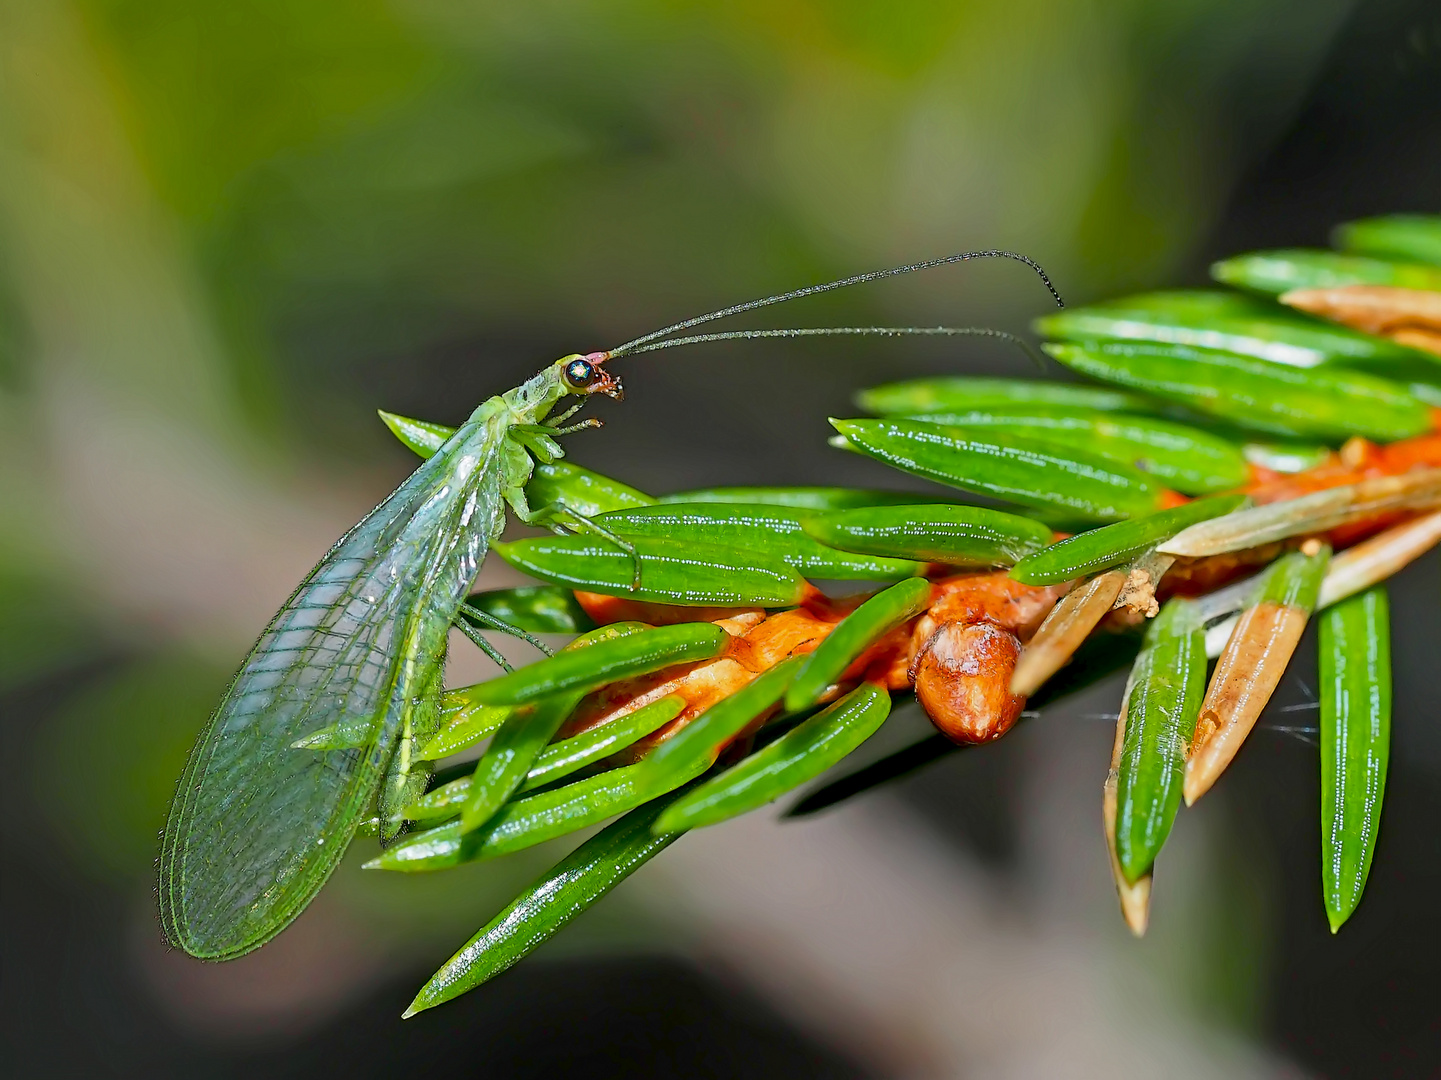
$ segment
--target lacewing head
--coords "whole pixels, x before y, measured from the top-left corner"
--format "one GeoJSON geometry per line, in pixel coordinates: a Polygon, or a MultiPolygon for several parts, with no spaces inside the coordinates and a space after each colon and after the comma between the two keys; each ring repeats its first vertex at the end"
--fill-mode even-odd
{"type": "Polygon", "coordinates": [[[561,360],[562,381],[571,394],[582,395],[599,393],[618,401],[623,400],[624,394],[621,380],[602,366],[612,355],[606,352],[594,352],[583,355],[573,354],[561,360]]]}

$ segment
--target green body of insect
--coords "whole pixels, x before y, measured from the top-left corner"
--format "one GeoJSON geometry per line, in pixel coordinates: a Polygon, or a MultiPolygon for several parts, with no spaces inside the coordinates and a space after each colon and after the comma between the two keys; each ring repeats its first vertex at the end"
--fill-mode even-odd
{"type": "Polygon", "coordinates": [[[535,459],[549,462],[561,456],[552,428],[540,427],[563,397],[599,391],[618,396],[620,385],[595,364],[577,356],[564,358],[514,390],[486,401],[414,474],[331,549],[272,620],[243,665],[191,754],[167,822],[161,854],[161,912],[169,939],[193,955],[214,960],[237,956],[267,941],[298,915],[338,863],[358,823],[380,796],[383,811],[413,800],[412,751],[430,741],[440,720],[439,677],[448,631],[488,548],[500,534],[507,502],[523,517],[532,517],[524,492],[535,459]],[[350,748],[324,751],[295,748],[296,742],[342,723],[362,733],[350,748]]]}

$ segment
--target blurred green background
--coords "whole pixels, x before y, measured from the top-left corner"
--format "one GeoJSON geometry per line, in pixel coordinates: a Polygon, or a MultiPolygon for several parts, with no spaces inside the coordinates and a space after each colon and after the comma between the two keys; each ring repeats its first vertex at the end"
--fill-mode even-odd
{"type": "MultiPolygon", "coordinates": [[[[257,968],[247,991],[158,953],[148,905],[156,833],[188,745],[247,644],[317,555],[411,466],[374,417],[377,406],[450,423],[559,354],[606,347],[670,321],[770,291],[966,248],[1010,247],[1038,258],[1070,301],[1198,278],[1207,257],[1246,243],[1321,242],[1325,224],[1352,213],[1436,209],[1441,19],[1429,3],[1286,0],[1078,3],[1056,0],[478,3],[456,0],[0,0],[0,689],[5,699],[14,873],[5,875],[9,924],[32,926],[6,990],[33,1000],[12,1016],[56,1043],[88,1030],[115,1069],[226,1071],[248,1034],[303,1061],[304,1040],[344,1039],[343,1009],[403,972],[373,1024],[394,1026],[407,982],[435,965],[555,852],[426,880],[370,881],[346,868],[324,902],[322,943],[299,968],[257,968]],[[16,985],[14,974],[143,988],[136,1018],[42,1004],[53,995],[16,985]],[[154,1033],[137,1057],[105,1025],[154,1033]]],[[[652,491],[719,482],[894,482],[889,475],[824,448],[824,417],[868,381],[931,370],[1014,371],[1025,363],[993,345],[834,343],[699,348],[626,362],[627,402],[599,408],[610,427],[572,440],[574,457],[652,491]]],[[[1250,860],[1197,831],[1195,880],[1242,914],[1209,937],[1159,925],[1149,956],[1103,933],[1106,963],[1187,974],[1177,1014],[1239,1046],[1247,1069],[1271,1069],[1253,1036],[1322,1064],[1328,1053],[1275,1030],[1268,971],[1281,909],[1265,852],[1250,860]]],[[[881,319],[1023,328],[1048,298],[1021,266],[980,263],[819,299],[750,326],[881,319]]],[[[793,1036],[741,985],[700,990],[665,970],[713,1005],[756,1048],[736,1074],[810,1061],[807,1071],[887,1070],[888,1059],[793,1036]]],[[[581,923],[557,948],[691,950],[707,924],[627,894],[581,923]]],[[[1041,736],[1027,736],[984,813],[1015,813],[1041,736]]],[[[981,855],[957,839],[955,857],[992,876],[981,855]]],[[[956,776],[987,792],[983,763],[956,776]]],[[[1083,729],[1104,759],[1105,725],[1083,729]]],[[[1114,922],[1103,879],[1094,907],[1114,922]]]]}

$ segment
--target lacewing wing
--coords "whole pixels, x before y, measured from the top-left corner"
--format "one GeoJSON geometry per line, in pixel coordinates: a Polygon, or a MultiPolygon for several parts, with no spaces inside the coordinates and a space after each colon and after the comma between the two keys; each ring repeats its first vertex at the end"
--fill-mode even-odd
{"type": "Polygon", "coordinates": [[[193,955],[216,960],[239,956],[273,937],[299,913],[336,866],[374,799],[399,734],[426,694],[439,694],[435,668],[441,663],[449,625],[468,591],[486,551],[505,523],[500,457],[507,428],[479,411],[435,455],[332,547],[263,632],[191,754],[164,833],[160,867],[161,921],[171,941],[193,955]],[[327,727],[358,718],[370,726],[363,746],[325,751],[295,749],[292,744],[327,727]]]}

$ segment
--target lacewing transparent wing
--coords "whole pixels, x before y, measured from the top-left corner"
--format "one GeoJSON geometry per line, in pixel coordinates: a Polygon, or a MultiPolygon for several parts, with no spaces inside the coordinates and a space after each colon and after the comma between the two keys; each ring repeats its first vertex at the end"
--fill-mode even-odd
{"type": "Polygon", "coordinates": [[[198,957],[223,960],[252,950],[279,932],[301,911],[335,867],[377,792],[400,731],[439,689],[437,674],[448,629],[490,544],[505,524],[500,462],[507,427],[483,408],[386,500],[336,543],[291,597],[259,639],[191,754],[164,833],[160,869],[161,917],[170,941],[198,957]],[[358,721],[370,728],[362,746],[322,751],[293,748],[294,743],[333,725],[358,721]]]}

